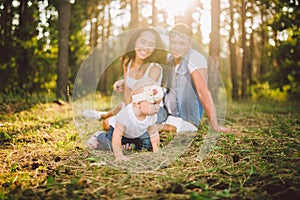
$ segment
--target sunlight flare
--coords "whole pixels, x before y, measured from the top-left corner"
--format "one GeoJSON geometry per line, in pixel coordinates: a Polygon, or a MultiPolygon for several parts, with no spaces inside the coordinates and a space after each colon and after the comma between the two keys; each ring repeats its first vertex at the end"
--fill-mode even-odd
{"type": "Polygon", "coordinates": [[[178,15],[183,13],[185,11],[191,6],[195,3],[195,0],[157,0],[157,4],[156,4],[158,8],[162,8],[164,9],[170,14],[174,16],[174,15],[178,15]]]}

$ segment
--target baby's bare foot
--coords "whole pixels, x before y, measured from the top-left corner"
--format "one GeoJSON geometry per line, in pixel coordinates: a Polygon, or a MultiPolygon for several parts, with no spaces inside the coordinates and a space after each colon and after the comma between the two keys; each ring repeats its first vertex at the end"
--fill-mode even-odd
{"type": "Polygon", "coordinates": [[[97,137],[101,132],[98,132],[94,133],[86,143],[87,147],[94,150],[95,149],[96,149],[99,143],[97,137]]]}

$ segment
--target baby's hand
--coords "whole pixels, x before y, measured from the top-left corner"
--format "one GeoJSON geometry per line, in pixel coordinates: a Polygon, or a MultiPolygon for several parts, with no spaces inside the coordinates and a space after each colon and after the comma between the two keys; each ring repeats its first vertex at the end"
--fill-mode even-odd
{"type": "Polygon", "coordinates": [[[129,161],[129,158],[127,156],[123,155],[121,156],[117,157],[116,156],[115,161],[119,162],[117,161],[126,161],[124,162],[129,161]]]}
{"type": "Polygon", "coordinates": [[[89,139],[86,144],[87,144],[87,147],[94,150],[95,149],[96,149],[99,143],[97,139],[97,136],[101,133],[97,132],[93,134],[89,139]]]}
{"type": "Polygon", "coordinates": [[[154,150],[153,148],[153,153],[158,152],[159,152],[159,148],[155,148],[154,150]]]}

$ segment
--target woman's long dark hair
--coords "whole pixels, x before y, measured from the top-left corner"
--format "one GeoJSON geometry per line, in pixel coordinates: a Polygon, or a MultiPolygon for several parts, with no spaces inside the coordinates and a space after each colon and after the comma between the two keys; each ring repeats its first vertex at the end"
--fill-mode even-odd
{"type": "Polygon", "coordinates": [[[148,31],[154,34],[156,40],[155,47],[155,48],[152,54],[144,60],[143,64],[148,63],[154,62],[159,64],[164,65],[166,64],[167,56],[167,51],[165,50],[165,46],[159,34],[154,27],[146,27],[145,28],[141,28],[136,30],[130,37],[124,50],[124,53],[121,58],[123,64],[127,65],[132,58],[134,60],[136,56],[135,49],[135,45],[136,41],[140,36],[143,33],[148,31]]]}

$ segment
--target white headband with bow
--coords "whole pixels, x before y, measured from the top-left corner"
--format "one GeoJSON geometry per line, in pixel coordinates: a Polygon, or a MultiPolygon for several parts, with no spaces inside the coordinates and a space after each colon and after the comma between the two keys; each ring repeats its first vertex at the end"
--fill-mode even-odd
{"type": "Polygon", "coordinates": [[[150,103],[154,103],[159,100],[163,98],[163,91],[161,87],[157,85],[153,85],[149,86],[145,86],[143,92],[138,94],[132,95],[132,101],[134,102],[138,102],[146,100],[150,103]]]}

